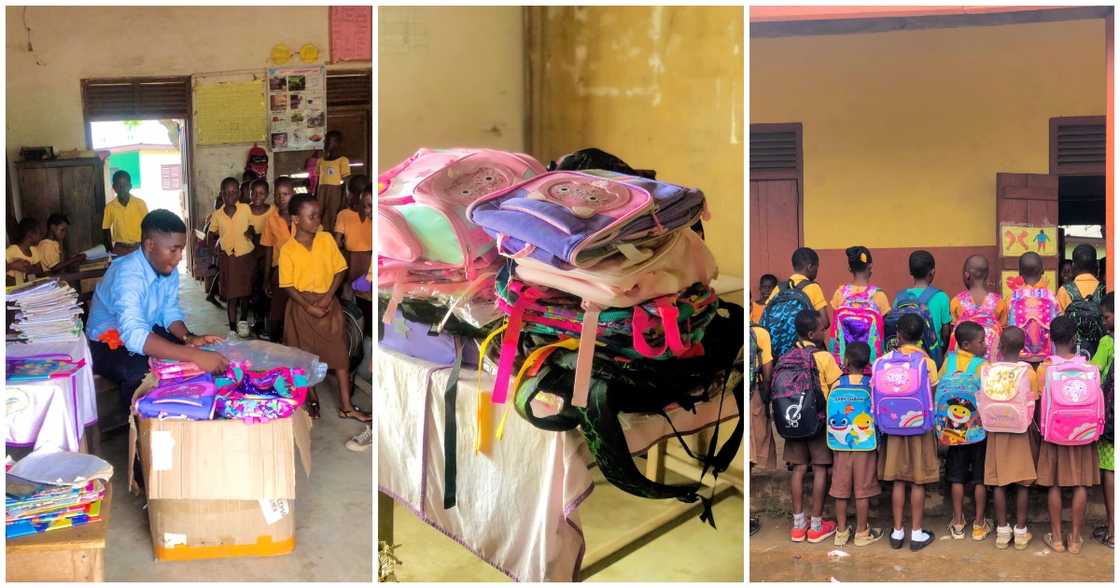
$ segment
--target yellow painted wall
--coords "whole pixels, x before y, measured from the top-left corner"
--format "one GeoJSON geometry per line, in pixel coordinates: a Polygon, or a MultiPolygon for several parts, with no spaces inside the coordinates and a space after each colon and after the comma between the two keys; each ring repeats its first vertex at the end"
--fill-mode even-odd
{"type": "Polygon", "coordinates": [[[580,148],[595,146],[617,155],[636,168],[657,169],[659,179],[703,189],[714,217],[706,224],[707,238],[723,274],[741,276],[743,271],[743,13],[741,7],[634,7],[552,7],[533,9],[540,37],[531,41],[534,73],[534,155],[542,159],[553,159],[580,148]]]}
{"type": "Polygon", "coordinates": [[[750,122],[755,123],[802,122],[804,135],[804,230],[806,246],[825,249],[849,247],[854,233],[869,247],[956,246],[995,246],[995,178],[997,172],[1048,173],[1049,119],[1057,116],[1104,115],[1106,107],[1104,21],[1094,20],[848,35],[750,39],[750,122]],[[855,228],[862,217],[873,219],[866,228],[855,228]]]}

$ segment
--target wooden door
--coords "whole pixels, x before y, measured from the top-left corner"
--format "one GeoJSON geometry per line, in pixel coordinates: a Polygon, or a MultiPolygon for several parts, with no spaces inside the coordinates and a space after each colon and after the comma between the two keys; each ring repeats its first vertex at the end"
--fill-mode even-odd
{"type": "Polygon", "coordinates": [[[799,233],[799,206],[798,181],[791,179],[774,180],[750,180],[750,289],[755,288],[761,275],[769,273],[780,278],[790,273],[790,259],[794,250],[800,246],[799,233]]]}
{"type": "Polygon", "coordinates": [[[352,170],[353,175],[363,174],[368,176],[372,175],[369,168],[372,129],[370,111],[366,108],[342,108],[328,109],[328,130],[336,130],[342,133],[343,141],[341,152],[353,163],[358,162],[364,164],[352,170]]]}
{"type": "Polygon", "coordinates": [[[1060,252],[1057,233],[1059,184],[1057,175],[997,173],[997,246],[999,261],[995,268],[1002,273],[997,277],[1006,298],[1009,294],[1009,280],[1013,281],[1018,274],[1018,257],[1027,251],[1034,251],[1042,257],[1044,265],[1044,278],[1049,288],[1055,289],[1057,285],[1057,273],[1060,252]]]}
{"type": "Polygon", "coordinates": [[[66,215],[71,222],[65,245],[67,253],[77,253],[101,243],[101,224],[105,203],[105,197],[101,161],[97,158],[75,160],[60,160],[45,162],[27,162],[18,164],[21,205],[23,215],[37,218],[44,225],[50,214],[59,213],[66,215]]]}

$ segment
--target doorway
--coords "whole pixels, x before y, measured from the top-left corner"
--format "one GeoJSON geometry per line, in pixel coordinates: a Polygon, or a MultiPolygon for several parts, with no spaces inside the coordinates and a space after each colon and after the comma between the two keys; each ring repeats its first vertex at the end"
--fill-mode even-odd
{"type": "Polygon", "coordinates": [[[1107,266],[1105,237],[1107,222],[1105,195],[1105,116],[1091,116],[1087,117],[1055,117],[1050,120],[1050,174],[1058,178],[1058,252],[1062,260],[1071,260],[1073,251],[1079,244],[1089,244],[1095,248],[1100,266],[1098,277],[1103,281],[1107,266]]]}
{"type": "Polygon", "coordinates": [[[798,123],[779,124],[751,124],[750,129],[750,165],[749,186],[750,242],[749,247],[750,267],[748,288],[753,291],[762,275],[769,273],[778,276],[788,275],[790,267],[790,256],[802,243],[803,164],[802,157],[802,125],[798,123]]]}

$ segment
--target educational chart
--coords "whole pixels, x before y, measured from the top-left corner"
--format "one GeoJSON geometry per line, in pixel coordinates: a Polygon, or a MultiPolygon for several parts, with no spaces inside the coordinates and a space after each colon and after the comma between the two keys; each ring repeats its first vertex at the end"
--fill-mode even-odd
{"type": "Polygon", "coordinates": [[[272,68],[268,70],[268,116],[270,132],[270,146],[274,152],[322,149],[326,132],[326,98],[325,71],[322,66],[299,68],[272,68]]]}
{"type": "Polygon", "coordinates": [[[267,128],[265,123],[267,114],[265,89],[263,83],[259,81],[229,82],[196,85],[194,92],[194,102],[195,118],[198,129],[198,144],[203,145],[212,145],[261,142],[266,139],[267,128]]]}
{"type": "Polygon", "coordinates": [[[1054,256],[1058,254],[1057,239],[1057,226],[1040,226],[1000,224],[1001,256],[1018,256],[1028,252],[1034,252],[1044,256],[1054,256]]]}
{"type": "MultiPolygon", "coordinates": [[[[1004,300],[1010,300],[1011,292],[1022,285],[1023,281],[1017,270],[1004,270],[1001,272],[1000,283],[1004,300]]],[[[1055,270],[1045,270],[1038,286],[1050,289],[1052,291],[1056,291],[1057,278],[1055,270]]]]}
{"type": "Polygon", "coordinates": [[[330,8],[330,58],[332,63],[351,61],[370,61],[372,57],[372,7],[350,6],[330,8]]]}

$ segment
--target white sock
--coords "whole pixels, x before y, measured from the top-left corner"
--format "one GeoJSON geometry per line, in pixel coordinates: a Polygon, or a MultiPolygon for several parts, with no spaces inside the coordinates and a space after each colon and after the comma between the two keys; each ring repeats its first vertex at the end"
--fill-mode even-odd
{"type": "Polygon", "coordinates": [[[822,517],[810,517],[810,529],[816,532],[821,530],[822,521],[822,517]]]}
{"type": "Polygon", "coordinates": [[[997,527],[997,532],[1008,532],[1012,530],[1011,526],[1009,525],[1004,525],[1006,526],[1001,526],[997,527]]]}
{"type": "Polygon", "coordinates": [[[794,513],[793,517],[794,521],[794,528],[806,528],[806,520],[805,513],[794,513]]]}
{"type": "Polygon", "coordinates": [[[930,536],[920,529],[911,529],[911,541],[916,541],[920,542],[928,540],[930,536]]]}
{"type": "Polygon", "coordinates": [[[1015,527],[1013,532],[1017,535],[1023,535],[1027,533],[1027,527],[1023,526],[1025,527],[1019,528],[1021,527],[1015,527]]]}
{"type": "Polygon", "coordinates": [[[905,536],[904,530],[900,528],[896,529],[892,529],[891,538],[895,540],[902,540],[905,536]]]}

